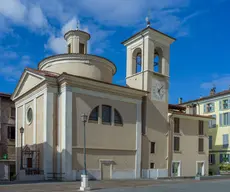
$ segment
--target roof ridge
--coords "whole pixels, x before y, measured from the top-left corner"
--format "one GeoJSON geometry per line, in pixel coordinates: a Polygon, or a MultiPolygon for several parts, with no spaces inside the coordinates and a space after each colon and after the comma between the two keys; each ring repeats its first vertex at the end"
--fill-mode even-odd
{"type": "Polygon", "coordinates": [[[200,101],[213,98],[220,96],[222,96],[226,94],[230,93],[230,90],[226,90],[228,89],[224,90],[220,92],[215,93],[214,95],[210,95],[206,96],[196,99],[187,101],[180,104],[178,105],[181,105],[197,101],[200,101]]]}
{"type": "Polygon", "coordinates": [[[43,76],[57,77],[61,74],[55,72],[43,70],[36,69],[30,68],[27,67],[26,70],[36,73],[43,76]]]}

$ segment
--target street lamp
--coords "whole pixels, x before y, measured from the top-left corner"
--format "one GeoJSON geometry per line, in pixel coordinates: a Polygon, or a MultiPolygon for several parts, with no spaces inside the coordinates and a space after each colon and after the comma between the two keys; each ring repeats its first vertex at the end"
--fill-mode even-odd
{"type": "Polygon", "coordinates": [[[22,147],[23,143],[23,138],[24,128],[22,127],[20,128],[21,138],[21,163],[20,168],[22,171],[23,167],[23,145],[22,147]]]}
{"type": "Polygon", "coordinates": [[[88,177],[86,167],[86,132],[85,127],[88,117],[84,112],[81,116],[81,119],[84,125],[84,132],[83,130],[84,134],[84,171],[82,176],[81,174],[82,180],[80,190],[81,191],[85,191],[90,190],[89,186],[88,185],[88,177]]]}

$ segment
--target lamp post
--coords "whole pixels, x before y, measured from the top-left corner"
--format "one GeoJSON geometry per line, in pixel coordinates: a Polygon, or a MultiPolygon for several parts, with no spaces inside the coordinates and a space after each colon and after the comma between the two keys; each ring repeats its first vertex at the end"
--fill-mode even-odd
{"type": "Polygon", "coordinates": [[[85,127],[88,117],[84,112],[81,116],[81,119],[84,125],[84,131],[83,129],[84,135],[84,171],[82,176],[81,174],[82,180],[80,190],[81,191],[86,191],[90,190],[89,186],[88,185],[88,177],[86,167],[86,132],[85,127]]]}
{"type": "Polygon", "coordinates": [[[24,128],[22,127],[20,128],[21,138],[21,163],[20,168],[22,171],[23,167],[23,145],[22,147],[23,143],[23,138],[24,128]]]}

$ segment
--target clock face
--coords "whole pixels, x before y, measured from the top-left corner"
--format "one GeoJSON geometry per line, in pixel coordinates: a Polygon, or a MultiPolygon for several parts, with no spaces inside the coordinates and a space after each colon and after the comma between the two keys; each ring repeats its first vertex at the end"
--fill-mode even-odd
{"type": "Polygon", "coordinates": [[[154,80],[152,82],[152,99],[154,100],[161,101],[165,101],[166,99],[166,83],[164,81],[154,80]]]}

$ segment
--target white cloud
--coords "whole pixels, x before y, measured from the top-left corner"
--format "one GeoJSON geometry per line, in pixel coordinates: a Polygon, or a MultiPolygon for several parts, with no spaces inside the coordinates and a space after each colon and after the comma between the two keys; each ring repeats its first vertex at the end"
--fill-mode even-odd
{"type": "MultiPolygon", "coordinates": [[[[152,1],[146,0],[98,0],[95,5],[95,0],[83,0],[85,1],[67,0],[64,1],[60,0],[37,0],[35,5],[33,1],[26,0],[2,0],[3,2],[0,6],[0,13],[16,22],[20,21],[26,23],[31,23],[30,27],[36,27],[41,28],[48,27],[48,20],[54,18],[62,25],[69,21],[71,22],[66,26],[76,27],[76,20],[69,20],[77,15],[81,15],[83,17],[90,18],[100,25],[113,26],[122,26],[135,28],[141,24],[144,26],[145,18],[148,14],[148,10],[151,10],[151,18],[153,21],[155,27],[166,32],[173,33],[179,30],[181,31],[180,25],[182,25],[191,17],[197,15],[194,13],[183,19],[182,19],[176,14],[181,12],[181,8],[189,6],[190,0],[156,0],[152,1]]],[[[186,33],[180,32],[187,35],[188,29],[186,33]]],[[[67,27],[62,29],[66,31],[67,27]]]]}
{"type": "Polygon", "coordinates": [[[212,81],[202,83],[200,86],[202,89],[209,89],[213,87],[214,84],[219,91],[220,91],[228,89],[230,85],[230,74],[221,75],[221,76],[214,74],[213,76],[212,74],[213,80],[210,80],[212,81]]]}
{"type": "Polygon", "coordinates": [[[40,33],[44,32],[49,35],[45,48],[59,54],[66,52],[66,43],[63,37],[64,33],[71,29],[76,29],[77,25],[77,20],[87,19],[87,23],[79,26],[80,29],[89,32],[91,36],[88,47],[89,53],[102,54],[109,46],[108,36],[112,35],[115,32],[112,27],[119,26],[131,28],[135,30],[141,26],[144,27],[145,22],[145,18],[148,14],[148,11],[151,10],[150,15],[152,26],[164,32],[177,34],[177,36],[184,36],[189,34],[189,27],[187,24],[188,20],[198,15],[198,12],[193,13],[184,18],[184,19],[178,16],[183,8],[189,7],[190,0],[156,0],[152,1],[148,0],[96,0],[86,0],[82,1],[70,0],[39,0],[35,1],[27,0],[1,0],[0,9],[0,28],[3,32],[2,28],[7,29],[14,24],[27,27],[34,32],[40,33]],[[5,23],[6,19],[11,22],[5,23]],[[105,29],[106,25],[109,29],[105,29]],[[82,16],[79,18],[76,16],[82,16]]]}
{"type": "Polygon", "coordinates": [[[48,41],[46,45],[45,46],[46,49],[50,49],[53,52],[57,54],[65,53],[66,51],[66,42],[62,36],[59,37],[51,36],[48,41]]]}
{"type": "Polygon", "coordinates": [[[50,49],[53,52],[57,54],[65,53],[66,51],[66,42],[64,38],[64,34],[68,31],[72,29],[76,29],[77,25],[77,19],[78,18],[74,17],[66,23],[61,29],[57,36],[53,35],[52,34],[48,40],[47,44],[45,46],[46,49],[50,49]]]}
{"type": "MultiPolygon", "coordinates": [[[[62,27],[61,32],[63,36],[67,31],[74,29],[78,28],[77,27],[77,19],[78,18],[74,17],[66,23],[66,24],[62,27]]],[[[80,29],[80,26],[79,27],[80,29]]]]}
{"type": "MultiPolygon", "coordinates": [[[[38,6],[39,4],[41,8],[45,14],[47,18],[55,19],[62,24],[66,22],[75,15],[77,14],[78,8],[76,5],[78,1],[74,0],[37,0],[36,3],[38,6]]],[[[31,1],[29,0],[23,0],[24,3],[27,4],[31,1]]]]}
{"type": "Polygon", "coordinates": [[[20,0],[1,0],[0,7],[0,13],[6,17],[14,21],[15,22],[23,22],[24,20],[27,9],[26,9],[25,5],[22,4],[20,0]]]}
{"type": "MultiPolygon", "coordinates": [[[[109,43],[106,39],[109,35],[113,35],[114,31],[106,30],[101,29],[101,28],[94,24],[90,24],[89,26],[85,25],[82,25],[79,21],[78,25],[80,30],[82,30],[92,34],[90,41],[88,43],[88,53],[101,54],[105,51],[103,50],[108,47],[109,43]]],[[[68,21],[60,30],[56,36],[55,35],[51,35],[46,45],[45,46],[46,49],[50,49],[53,52],[58,54],[65,53],[67,49],[66,48],[66,42],[63,37],[66,32],[70,30],[78,28],[77,27],[77,17],[74,17],[68,21]]]]}
{"type": "Polygon", "coordinates": [[[47,25],[47,20],[44,15],[40,7],[38,6],[34,6],[34,5],[30,8],[32,9],[29,9],[28,17],[30,22],[32,26],[34,26],[38,28],[46,27],[47,25]]]}
{"type": "MultiPolygon", "coordinates": [[[[80,8],[80,13],[84,14],[86,12],[91,16],[97,21],[106,25],[133,26],[139,23],[145,22],[145,18],[148,14],[148,10],[151,10],[152,14],[152,19],[156,19],[155,18],[154,12],[158,12],[167,9],[177,8],[184,7],[189,5],[189,0],[156,0],[152,1],[148,0],[108,0],[97,0],[97,6],[91,6],[96,2],[93,0],[85,0],[78,4],[80,8]]],[[[158,17],[161,19],[163,17],[158,17]]]]}
{"type": "MultiPolygon", "coordinates": [[[[37,32],[38,31],[34,29],[45,29],[49,27],[47,19],[44,14],[39,4],[32,4],[31,1],[26,1],[26,3],[21,0],[1,0],[0,5],[0,25],[6,18],[9,22],[7,27],[9,27],[15,24],[21,26],[27,27],[35,32],[37,32]]],[[[5,31],[0,31],[3,32],[5,31]]]]}

